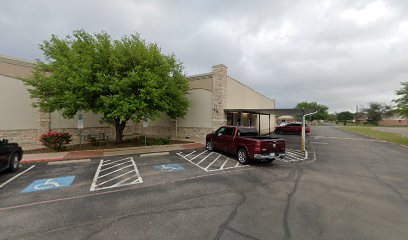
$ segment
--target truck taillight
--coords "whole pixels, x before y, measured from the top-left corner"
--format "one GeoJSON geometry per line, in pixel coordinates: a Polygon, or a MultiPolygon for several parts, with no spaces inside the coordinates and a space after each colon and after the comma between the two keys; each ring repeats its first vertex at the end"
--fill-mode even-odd
{"type": "Polygon", "coordinates": [[[256,143],[254,148],[254,152],[261,152],[261,144],[260,143],[256,143]]]}

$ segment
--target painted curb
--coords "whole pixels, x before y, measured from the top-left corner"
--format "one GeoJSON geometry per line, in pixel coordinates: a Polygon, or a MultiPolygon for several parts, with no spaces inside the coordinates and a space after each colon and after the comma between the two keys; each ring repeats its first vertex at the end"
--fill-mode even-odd
{"type": "Polygon", "coordinates": [[[59,158],[51,158],[35,159],[29,159],[21,160],[20,163],[25,164],[31,163],[46,162],[61,161],[65,159],[62,157],[59,158]]]}
{"type": "Polygon", "coordinates": [[[151,153],[141,154],[140,156],[141,158],[146,157],[160,156],[169,155],[169,152],[158,152],[156,153],[151,153]]]}

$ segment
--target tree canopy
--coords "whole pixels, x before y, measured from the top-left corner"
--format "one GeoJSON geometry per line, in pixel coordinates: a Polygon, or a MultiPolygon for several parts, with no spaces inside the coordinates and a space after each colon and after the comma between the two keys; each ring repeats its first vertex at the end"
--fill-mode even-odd
{"type": "Polygon", "coordinates": [[[402,82],[401,85],[402,85],[401,89],[397,90],[396,93],[399,97],[399,98],[394,100],[394,101],[397,105],[398,111],[401,115],[407,118],[408,118],[408,82],[402,82]]]}
{"type": "Polygon", "coordinates": [[[374,124],[378,124],[379,121],[382,120],[382,117],[389,112],[390,112],[391,108],[391,107],[385,104],[380,103],[376,102],[370,102],[367,107],[363,109],[363,112],[368,115],[367,116],[369,121],[374,124]]]}
{"type": "Polygon", "coordinates": [[[343,111],[345,112],[341,112],[337,114],[337,120],[340,121],[344,121],[344,122],[346,121],[353,120],[354,116],[354,114],[348,111],[343,111]]]}
{"type": "Polygon", "coordinates": [[[328,107],[324,105],[320,104],[319,104],[316,102],[300,102],[302,103],[298,103],[295,108],[300,109],[313,109],[317,111],[318,112],[312,115],[306,116],[306,120],[310,121],[317,120],[326,120],[329,116],[328,111],[328,107]]]}
{"type": "Polygon", "coordinates": [[[43,42],[40,47],[46,60],[37,62],[34,71],[33,77],[24,81],[30,87],[29,91],[32,97],[38,101],[34,105],[47,112],[60,111],[65,118],[72,118],[79,112],[91,112],[103,115],[102,121],[115,124],[117,143],[122,141],[123,131],[128,120],[139,122],[145,119],[156,119],[161,113],[165,113],[172,118],[183,117],[188,110],[189,102],[186,96],[189,84],[183,73],[183,66],[176,58],[174,54],[163,54],[159,46],[153,43],[148,43],[137,34],[126,36],[114,41],[108,33],[89,34],[83,30],[78,30],[62,39],[53,34],[50,39],[43,42]]]}

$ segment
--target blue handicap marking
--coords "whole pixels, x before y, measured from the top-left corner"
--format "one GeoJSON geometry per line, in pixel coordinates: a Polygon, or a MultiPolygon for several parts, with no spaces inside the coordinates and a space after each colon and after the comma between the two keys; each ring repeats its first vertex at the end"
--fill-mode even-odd
{"type": "Polygon", "coordinates": [[[23,190],[22,191],[23,193],[40,191],[54,189],[59,188],[68,187],[71,185],[75,178],[75,176],[67,176],[63,177],[46,179],[41,179],[33,181],[32,183],[23,190]]]}
{"type": "Polygon", "coordinates": [[[166,164],[158,165],[154,166],[154,169],[158,171],[172,172],[177,171],[181,171],[185,170],[180,164],[176,163],[171,163],[173,164],[166,164]]]}

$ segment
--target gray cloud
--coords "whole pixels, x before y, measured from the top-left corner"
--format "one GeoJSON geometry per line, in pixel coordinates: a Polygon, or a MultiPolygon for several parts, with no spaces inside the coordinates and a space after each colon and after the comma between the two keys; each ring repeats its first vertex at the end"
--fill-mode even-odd
{"type": "Polygon", "coordinates": [[[402,0],[376,1],[361,0],[329,1],[171,1],[80,1],[30,0],[23,3],[14,1],[3,2],[0,11],[0,54],[34,60],[42,57],[37,45],[54,34],[64,36],[82,28],[90,32],[106,31],[118,39],[121,35],[139,32],[147,41],[156,42],[168,53],[173,52],[185,64],[187,74],[209,72],[213,64],[224,63],[229,67],[229,75],[267,96],[276,99],[278,107],[292,107],[297,103],[303,101],[315,101],[329,106],[331,111],[354,110],[355,105],[363,105],[370,101],[389,102],[395,97],[394,93],[402,81],[408,81],[408,63],[408,3],[402,0]]]}

